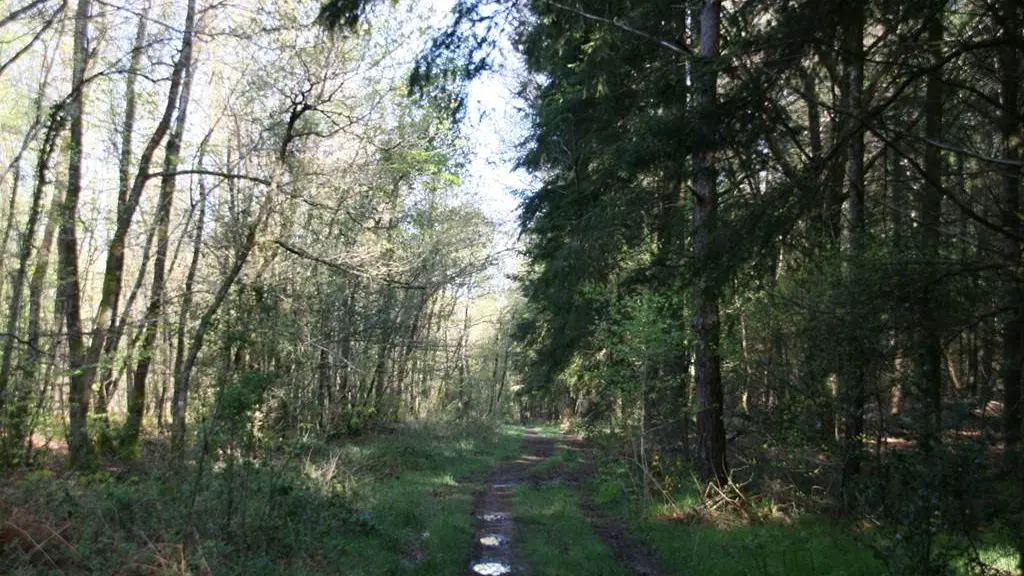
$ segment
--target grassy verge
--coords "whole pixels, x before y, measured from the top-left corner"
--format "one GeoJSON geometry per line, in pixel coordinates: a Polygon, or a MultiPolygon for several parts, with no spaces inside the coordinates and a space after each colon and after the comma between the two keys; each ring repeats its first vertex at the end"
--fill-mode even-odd
{"type": "Polygon", "coordinates": [[[40,470],[7,477],[0,493],[0,574],[58,573],[259,574],[445,574],[461,572],[469,561],[472,531],[471,488],[460,479],[517,453],[521,431],[481,426],[436,427],[420,426],[344,444],[297,442],[243,446],[224,444],[201,467],[193,463],[184,470],[172,468],[151,445],[148,456],[131,465],[111,464],[96,473],[83,476],[40,470]]]}
{"type": "Polygon", "coordinates": [[[672,496],[673,503],[645,502],[628,488],[629,483],[621,477],[623,473],[605,466],[586,488],[605,511],[626,521],[634,537],[651,547],[657,554],[664,569],[671,573],[716,576],[819,576],[823,575],[874,576],[884,572],[884,568],[850,528],[821,517],[781,518],[749,522],[740,520],[715,523],[692,513],[702,501],[696,491],[681,490],[672,496]]]}
{"type": "Polygon", "coordinates": [[[765,523],[724,530],[706,526],[689,526],[677,522],[661,521],[648,517],[633,523],[641,537],[656,549],[664,566],[673,573],[718,576],[818,575],[873,576],[884,572],[883,566],[874,558],[872,552],[861,545],[842,528],[820,519],[810,519],[791,525],[765,523]]]}
{"type": "MultiPolygon", "coordinates": [[[[605,462],[586,488],[605,512],[619,517],[629,524],[634,537],[648,545],[657,553],[663,569],[672,574],[711,576],[875,576],[879,574],[921,573],[921,567],[913,565],[907,557],[907,543],[891,530],[835,519],[810,512],[779,513],[769,500],[755,500],[745,515],[726,508],[709,513],[701,508],[701,497],[694,488],[678,487],[669,499],[662,494],[653,501],[643,501],[621,463],[605,462]]],[[[1014,550],[1005,536],[994,532],[976,544],[979,559],[986,567],[957,560],[949,562],[947,573],[960,575],[987,574],[1014,574],[1014,550]]],[[[962,540],[944,536],[936,539],[936,557],[966,546],[962,540]]]]}

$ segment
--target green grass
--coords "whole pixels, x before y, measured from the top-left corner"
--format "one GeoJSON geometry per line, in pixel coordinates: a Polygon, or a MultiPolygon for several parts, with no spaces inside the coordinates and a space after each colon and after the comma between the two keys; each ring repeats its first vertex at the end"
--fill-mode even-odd
{"type": "Polygon", "coordinates": [[[595,576],[625,576],[630,573],[618,564],[611,551],[587,525],[587,521],[578,505],[578,492],[566,485],[547,485],[538,487],[520,487],[516,491],[515,516],[518,524],[519,540],[517,548],[520,560],[531,574],[541,574],[548,576],[590,575],[595,576]]]}
{"type": "MultiPolygon", "coordinates": [[[[984,563],[988,566],[1003,573],[1012,574],[1018,571],[1018,552],[1012,545],[1002,542],[982,542],[978,549],[980,561],[984,563]]],[[[968,567],[963,566],[965,573],[968,567]]]]}
{"type": "Polygon", "coordinates": [[[478,438],[458,438],[448,442],[423,442],[423,436],[406,436],[398,443],[393,438],[373,447],[393,462],[394,469],[402,471],[396,478],[373,482],[362,490],[366,511],[373,520],[376,530],[362,537],[339,539],[339,558],[349,566],[348,574],[453,574],[462,572],[469,563],[472,544],[472,487],[457,480],[472,472],[492,466],[516,454],[520,444],[520,434],[510,433],[478,438]]]}
{"type": "Polygon", "coordinates": [[[530,468],[531,474],[539,477],[543,477],[553,475],[558,471],[570,472],[574,470],[584,462],[584,456],[580,451],[560,443],[554,455],[530,468]]]}
{"type": "Polygon", "coordinates": [[[184,470],[173,469],[151,446],[148,459],[119,467],[114,464],[89,475],[59,475],[46,471],[24,473],[0,480],[0,525],[8,522],[23,527],[39,541],[58,530],[67,546],[50,537],[44,548],[46,555],[21,553],[24,541],[0,532],[0,574],[41,574],[53,571],[51,559],[67,573],[179,573],[182,560],[188,573],[267,575],[335,574],[354,575],[415,574],[456,574],[465,570],[472,548],[471,485],[465,482],[466,475],[518,454],[522,431],[484,426],[420,426],[402,428],[393,433],[338,443],[301,442],[261,443],[257,448],[227,456],[223,447],[217,462],[207,461],[201,476],[193,463],[184,470]]]}
{"type": "MultiPolygon", "coordinates": [[[[691,482],[684,482],[675,491],[668,505],[659,493],[654,501],[643,502],[622,461],[605,461],[596,475],[585,488],[607,513],[620,517],[630,525],[633,535],[648,545],[657,553],[663,569],[672,574],[710,576],[876,576],[885,572],[885,568],[876,558],[873,551],[848,526],[809,514],[791,521],[773,520],[766,509],[751,510],[770,520],[752,523],[723,522],[720,527],[685,513],[701,505],[701,496],[691,482]]],[[[762,502],[754,507],[769,507],[770,503],[762,502]]]]}
{"type": "Polygon", "coordinates": [[[670,521],[660,521],[649,518],[635,523],[639,535],[657,550],[665,568],[674,573],[715,576],[792,575],[874,576],[885,571],[869,550],[862,546],[847,532],[822,520],[810,520],[792,525],[768,523],[723,530],[708,526],[692,526],[670,521]]]}
{"type": "MultiPolygon", "coordinates": [[[[908,557],[905,542],[896,539],[895,530],[855,530],[851,522],[832,519],[808,512],[788,517],[773,516],[768,500],[752,504],[751,512],[759,519],[749,523],[739,518],[721,517],[714,524],[696,514],[688,514],[701,505],[701,496],[689,482],[674,492],[672,504],[642,501],[621,462],[606,462],[585,488],[607,513],[620,517],[630,525],[634,536],[652,547],[656,552],[664,570],[672,574],[710,576],[875,576],[881,574],[901,574],[920,569],[920,565],[908,557]]],[[[1016,554],[1007,535],[994,530],[984,535],[977,544],[979,560],[988,566],[1007,574],[1015,573],[1016,554]]],[[[947,566],[951,574],[979,574],[978,568],[955,554],[966,551],[967,543],[961,538],[943,534],[937,540],[936,561],[944,555],[951,559],[947,566]]]]}
{"type": "Polygon", "coordinates": [[[559,423],[537,423],[533,424],[529,424],[523,427],[518,426],[510,427],[520,430],[522,434],[531,433],[544,437],[558,437],[562,435],[559,423]]]}

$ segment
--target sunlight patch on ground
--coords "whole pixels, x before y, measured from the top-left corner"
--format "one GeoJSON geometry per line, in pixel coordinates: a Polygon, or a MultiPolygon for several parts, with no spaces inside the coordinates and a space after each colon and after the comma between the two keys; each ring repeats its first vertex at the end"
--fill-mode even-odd
{"type": "Polygon", "coordinates": [[[1017,553],[1011,545],[992,545],[984,547],[979,550],[979,559],[990,568],[1003,573],[1013,574],[1017,569],[1017,553]]]}

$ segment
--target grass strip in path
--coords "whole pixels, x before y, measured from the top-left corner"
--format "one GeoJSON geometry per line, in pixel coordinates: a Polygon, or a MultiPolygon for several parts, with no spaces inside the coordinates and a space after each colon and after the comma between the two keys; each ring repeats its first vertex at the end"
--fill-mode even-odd
{"type": "Polygon", "coordinates": [[[468,574],[475,576],[501,576],[522,572],[515,557],[518,529],[512,510],[514,489],[529,476],[531,470],[547,461],[556,451],[556,440],[531,430],[525,434],[520,456],[498,466],[485,476],[482,487],[474,497],[473,514],[475,518],[472,559],[467,567],[468,574]]]}
{"type": "Polygon", "coordinates": [[[577,488],[564,484],[546,484],[523,485],[516,489],[515,515],[520,526],[519,548],[523,562],[530,568],[530,573],[551,576],[589,575],[594,576],[629,576],[630,572],[617,561],[612,551],[590,527],[587,520],[578,504],[579,496],[577,488]]]}

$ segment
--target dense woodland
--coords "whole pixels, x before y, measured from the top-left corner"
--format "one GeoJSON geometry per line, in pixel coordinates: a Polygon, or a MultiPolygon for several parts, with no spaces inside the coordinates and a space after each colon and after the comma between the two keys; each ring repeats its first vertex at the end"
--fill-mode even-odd
{"type": "Polygon", "coordinates": [[[1024,466],[1021,459],[1022,360],[1024,352],[1020,200],[1024,135],[1022,5],[1018,2],[718,2],[532,2],[517,35],[532,79],[523,86],[533,128],[521,163],[542,181],[522,202],[527,266],[520,280],[529,305],[518,332],[529,354],[527,389],[599,426],[610,424],[636,436],[641,464],[658,451],[676,452],[693,464],[703,481],[757,480],[758,443],[795,475],[823,472],[814,462],[827,453],[830,494],[838,510],[881,522],[892,530],[894,552],[906,556],[905,571],[935,575],[947,569],[940,533],[976,535],[982,526],[1002,525],[1017,543],[1024,569],[1024,466]]]}
{"type": "Polygon", "coordinates": [[[135,0],[8,1],[0,13],[0,252],[0,466],[14,474],[60,461],[78,472],[158,458],[180,472],[215,467],[272,462],[275,447],[299,438],[343,442],[415,421],[564,420],[594,437],[610,438],[626,452],[646,499],[691,476],[709,500],[734,502],[754,493],[869,525],[885,536],[880,551],[892,573],[940,574],[966,564],[985,572],[976,543],[995,533],[1015,547],[1024,572],[1024,285],[1021,181],[1024,171],[1024,8],[1017,0],[932,1],[457,0],[440,28],[424,26],[432,11],[416,2],[135,0]],[[468,177],[467,90],[477,78],[496,72],[514,78],[527,137],[516,145],[518,165],[536,185],[520,192],[520,264],[509,284],[497,224],[474,197],[468,177]]]}
{"type": "Polygon", "coordinates": [[[400,47],[417,36],[415,7],[396,8],[370,30],[334,34],[314,23],[319,6],[275,2],[242,6],[152,1],[126,5],[34,2],[12,10],[3,20],[4,54],[3,346],[0,384],[2,456],[9,465],[31,457],[43,430],[64,428],[72,464],[83,464],[99,449],[130,454],[144,429],[167,434],[182,457],[196,416],[231,409],[243,420],[259,414],[260,428],[285,433],[313,430],[343,434],[425,413],[437,407],[461,410],[492,404],[500,392],[472,379],[504,380],[508,344],[483,275],[492,259],[493,224],[459,187],[461,146],[448,114],[407,100],[403,83],[415,52],[400,47]]]}

